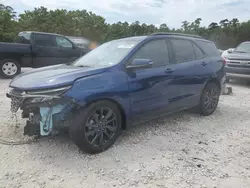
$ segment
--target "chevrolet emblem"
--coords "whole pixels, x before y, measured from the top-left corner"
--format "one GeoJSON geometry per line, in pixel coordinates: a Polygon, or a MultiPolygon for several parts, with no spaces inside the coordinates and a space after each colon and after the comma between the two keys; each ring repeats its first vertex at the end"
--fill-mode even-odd
{"type": "Polygon", "coordinates": [[[249,63],[248,61],[242,61],[239,63],[244,64],[245,64],[245,65],[249,63]]]}

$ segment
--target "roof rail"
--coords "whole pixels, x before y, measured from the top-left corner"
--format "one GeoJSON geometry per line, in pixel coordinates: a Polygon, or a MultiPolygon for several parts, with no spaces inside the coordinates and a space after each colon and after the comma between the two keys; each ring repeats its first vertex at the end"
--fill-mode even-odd
{"type": "Polygon", "coordinates": [[[179,36],[190,37],[204,39],[200,36],[196,35],[192,35],[188,34],[178,33],[164,32],[159,32],[151,34],[151,36],[160,35],[172,35],[179,36]]]}

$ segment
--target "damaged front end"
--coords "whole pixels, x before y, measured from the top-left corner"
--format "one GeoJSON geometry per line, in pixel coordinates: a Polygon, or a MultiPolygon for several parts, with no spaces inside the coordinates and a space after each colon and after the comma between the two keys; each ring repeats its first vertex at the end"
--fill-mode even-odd
{"type": "Polygon", "coordinates": [[[22,110],[22,118],[29,118],[26,122],[26,126],[24,128],[24,135],[33,136],[33,135],[42,136],[55,135],[59,133],[63,129],[68,129],[74,109],[76,108],[76,104],[74,100],[69,97],[65,97],[63,94],[70,89],[70,86],[62,87],[63,88],[41,90],[31,91],[24,91],[19,89],[13,88],[7,93],[7,97],[11,99],[11,111],[14,115],[19,109],[22,110]]]}

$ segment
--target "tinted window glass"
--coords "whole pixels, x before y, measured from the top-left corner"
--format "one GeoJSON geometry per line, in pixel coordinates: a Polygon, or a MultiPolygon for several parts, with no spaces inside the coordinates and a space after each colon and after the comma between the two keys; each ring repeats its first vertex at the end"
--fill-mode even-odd
{"type": "Polygon", "coordinates": [[[41,34],[36,34],[35,37],[36,44],[37,46],[50,47],[55,47],[55,43],[54,45],[53,39],[51,35],[41,34]]]}
{"type": "Polygon", "coordinates": [[[191,42],[187,40],[179,39],[170,39],[170,40],[172,43],[175,54],[176,62],[185,62],[195,60],[195,55],[193,47],[191,42]]]}
{"type": "Polygon", "coordinates": [[[154,64],[153,65],[154,67],[161,66],[165,65],[169,63],[169,58],[168,54],[167,45],[165,40],[154,40],[147,43],[136,52],[133,57],[132,60],[135,59],[150,59],[152,60],[154,64]]]}
{"type": "Polygon", "coordinates": [[[197,40],[198,45],[202,48],[205,53],[209,55],[215,56],[219,55],[220,57],[220,53],[219,51],[216,47],[214,43],[210,42],[197,40]]]}
{"type": "Polygon", "coordinates": [[[196,58],[197,59],[201,59],[204,55],[200,48],[198,48],[194,43],[193,46],[196,58]]]}
{"type": "Polygon", "coordinates": [[[65,38],[64,37],[56,36],[56,42],[58,46],[67,47],[68,48],[72,48],[73,46],[71,42],[65,38]]]}

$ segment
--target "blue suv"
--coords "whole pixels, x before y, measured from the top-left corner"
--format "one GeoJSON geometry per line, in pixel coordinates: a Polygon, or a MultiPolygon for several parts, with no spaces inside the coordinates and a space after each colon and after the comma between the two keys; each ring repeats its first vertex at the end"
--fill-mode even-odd
{"type": "Polygon", "coordinates": [[[207,116],[211,114],[216,110],[221,92],[225,82],[225,74],[224,69],[225,61],[221,56],[214,43],[197,36],[172,33],[156,33],[149,36],[130,37],[112,41],[105,43],[74,62],[41,68],[19,75],[12,80],[7,97],[11,98],[11,111],[14,113],[21,109],[23,118],[28,118],[24,131],[24,135],[37,135],[41,136],[56,135],[62,130],[68,130],[70,138],[82,150],[89,153],[97,153],[105,150],[112,146],[122,130],[137,124],[172,113],[191,108],[196,108],[200,114],[207,116]]]}

